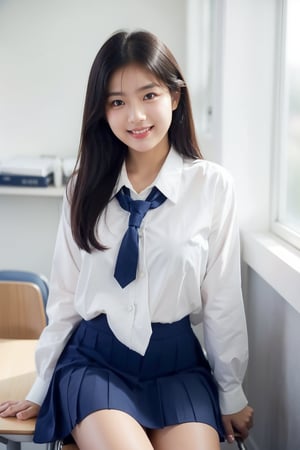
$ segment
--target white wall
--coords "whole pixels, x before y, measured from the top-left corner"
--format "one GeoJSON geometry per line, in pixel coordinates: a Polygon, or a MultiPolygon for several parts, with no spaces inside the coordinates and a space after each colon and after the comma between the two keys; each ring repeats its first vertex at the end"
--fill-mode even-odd
{"type": "Polygon", "coordinates": [[[217,160],[229,169],[236,181],[240,212],[239,213],[241,228],[246,229],[267,229],[269,225],[269,211],[271,178],[272,144],[273,99],[274,95],[273,75],[275,66],[276,22],[277,2],[273,0],[223,0],[222,5],[222,13],[223,31],[219,37],[220,75],[218,86],[219,92],[215,108],[221,116],[221,120],[216,131],[217,137],[217,160]]]}
{"type": "Polygon", "coordinates": [[[121,28],[145,28],[159,35],[175,53],[181,65],[185,67],[185,0],[179,0],[138,0],[111,0],[107,2],[102,0],[25,0],[0,1],[0,157],[7,153],[22,153],[72,155],[77,153],[83,103],[88,74],[93,60],[102,43],[114,31],[121,28]]]}
{"type": "Polygon", "coordinates": [[[246,284],[248,308],[247,314],[249,331],[250,349],[250,359],[248,369],[248,381],[247,388],[248,396],[255,411],[255,426],[252,433],[252,445],[248,450],[297,450],[300,445],[300,431],[299,427],[300,419],[300,384],[299,380],[300,364],[299,354],[300,340],[300,315],[273,289],[259,276],[253,271],[248,268],[248,280],[246,284]]]}
{"type": "MultiPolygon", "coordinates": [[[[101,1],[58,0],[48,1],[40,0],[32,1],[3,0],[0,5],[0,158],[5,152],[73,154],[77,151],[83,99],[87,76],[94,55],[102,41],[115,29],[121,27],[145,27],[159,34],[175,52],[182,66],[186,69],[186,16],[185,3],[192,5],[197,3],[172,0],[135,1],[111,0],[108,7],[101,1]]],[[[213,157],[231,171],[236,181],[241,224],[244,229],[267,230],[270,200],[272,140],[271,134],[274,54],[277,0],[217,0],[218,50],[215,56],[215,75],[213,157]]],[[[250,450],[295,450],[299,445],[299,382],[296,374],[300,371],[299,363],[293,358],[299,347],[299,314],[249,267],[245,266],[244,292],[246,301],[250,341],[250,360],[247,387],[250,402],[255,408],[255,425],[248,446],[250,450]]],[[[60,200],[29,197],[0,196],[0,267],[21,267],[49,273],[51,257],[59,212],[60,200]]]]}
{"type": "MultiPolygon", "coordinates": [[[[144,28],[157,34],[172,50],[184,71],[186,64],[186,2],[182,0],[111,0],[107,2],[102,0],[25,0],[0,1],[0,159],[6,155],[19,154],[56,154],[63,157],[76,155],[78,147],[84,98],[88,75],[93,59],[105,39],[114,31],[121,28],[131,29],[144,28]]],[[[42,272],[49,276],[53,249],[60,209],[61,199],[2,195],[0,190],[0,268],[20,268],[42,272]]]]}
{"type": "MultiPolygon", "coordinates": [[[[271,206],[272,156],[274,151],[273,122],[273,108],[276,55],[277,20],[280,13],[280,0],[224,0],[218,4],[222,16],[219,38],[219,70],[218,95],[214,98],[218,116],[214,138],[217,145],[215,149],[216,159],[230,170],[235,178],[238,198],[240,223],[243,230],[249,232],[268,232],[271,206]]],[[[296,450],[300,445],[299,422],[300,387],[299,378],[299,332],[300,316],[298,311],[291,306],[285,297],[281,295],[256,272],[243,263],[243,290],[246,303],[250,356],[246,387],[249,402],[255,409],[254,427],[247,443],[248,450],[296,450]]],[[[268,271],[283,284],[287,282],[282,271],[276,271],[275,265],[269,264],[268,271]]],[[[260,258],[261,253],[257,253],[256,258],[260,258]]],[[[274,241],[274,248],[279,242],[274,241]]],[[[300,300],[298,291],[296,299],[300,300]]]]}

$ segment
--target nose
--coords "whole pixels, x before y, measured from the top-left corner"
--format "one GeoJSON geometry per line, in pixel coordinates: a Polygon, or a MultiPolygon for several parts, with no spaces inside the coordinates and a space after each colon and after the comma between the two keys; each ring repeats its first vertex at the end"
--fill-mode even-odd
{"type": "Polygon", "coordinates": [[[143,121],[146,119],[146,115],[145,110],[142,103],[135,101],[136,102],[131,102],[131,104],[129,106],[128,116],[128,120],[130,123],[134,123],[143,121]]]}

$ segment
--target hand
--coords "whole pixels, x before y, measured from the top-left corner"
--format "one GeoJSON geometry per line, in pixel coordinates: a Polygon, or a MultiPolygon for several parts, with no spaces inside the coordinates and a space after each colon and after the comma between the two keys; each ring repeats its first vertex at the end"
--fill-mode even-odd
{"type": "Polygon", "coordinates": [[[40,405],[27,400],[22,401],[8,401],[0,404],[0,417],[4,418],[7,417],[17,417],[18,419],[25,420],[36,417],[40,409],[40,405]]]}
{"type": "Polygon", "coordinates": [[[234,435],[236,431],[242,439],[247,439],[249,432],[253,425],[253,410],[250,406],[246,406],[245,408],[238,412],[234,414],[223,415],[222,418],[226,436],[227,441],[231,444],[234,440],[234,435]]]}

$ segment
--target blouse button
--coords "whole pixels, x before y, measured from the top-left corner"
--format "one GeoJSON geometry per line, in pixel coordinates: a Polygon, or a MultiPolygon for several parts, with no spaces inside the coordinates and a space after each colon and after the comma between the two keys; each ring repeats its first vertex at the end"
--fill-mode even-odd
{"type": "Polygon", "coordinates": [[[128,311],[131,312],[133,311],[134,307],[133,305],[129,305],[128,307],[128,311]]]}

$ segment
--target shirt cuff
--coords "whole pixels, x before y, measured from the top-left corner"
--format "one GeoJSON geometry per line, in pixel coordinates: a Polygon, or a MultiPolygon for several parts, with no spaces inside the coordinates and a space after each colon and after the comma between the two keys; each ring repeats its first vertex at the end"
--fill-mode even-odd
{"type": "Polygon", "coordinates": [[[41,405],[46,395],[49,385],[50,382],[44,382],[46,381],[39,377],[37,377],[34,383],[26,397],[26,399],[35,403],[41,405]]]}
{"type": "Polygon", "coordinates": [[[248,402],[243,390],[242,386],[239,385],[234,389],[230,391],[226,391],[226,392],[219,390],[219,402],[222,415],[228,414],[232,414],[236,413],[240,411],[247,406],[248,402]]]}

